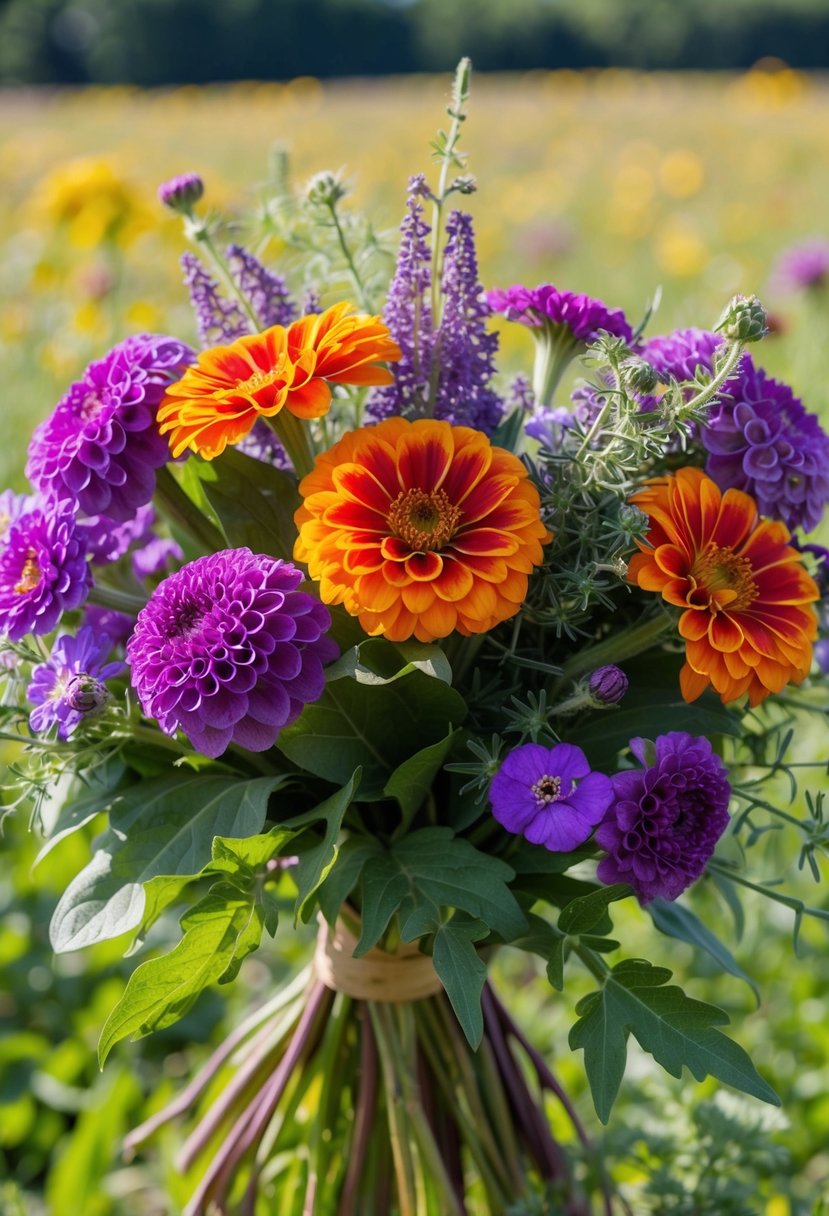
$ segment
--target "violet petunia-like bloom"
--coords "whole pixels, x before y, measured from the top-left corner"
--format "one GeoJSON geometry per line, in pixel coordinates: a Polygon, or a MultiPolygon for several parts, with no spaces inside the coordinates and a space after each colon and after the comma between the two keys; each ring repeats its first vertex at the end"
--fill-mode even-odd
{"type": "Polygon", "coordinates": [[[339,653],[336,644],[326,635],[331,621],[328,611],[317,599],[297,589],[304,576],[293,564],[243,548],[222,551],[192,561],[160,583],[139,616],[126,650],[132,681],[145,714],[157,719],[162,730],[171,736],[180,727],[200,753],[217,758],[232,742],[252,752],[272,747],[281,729],[297,717],[305,704],[319,699],[324,687],[323,666],[339,653]]]}
{"type": "Polygon", "coordinates": [[[787,385],[771,377],[745,354],[735,375],[726,382],[700,433],[707,454],[706,473],[724,490],[734,487],[753,496],[761,514],[784,522],[790,529],[801,528],[808,532],[819,525],[829,499],[829,439],[815,414],[809,413],[787,385]]]}
{"type": "Polygon", "coordinates": [[[126,668],[121,661],[105,662],[113,643],[107,635],[99,635],[91,626],[83,626],[75,636],[64,635],[57,639],[48,660],[33,669],[27,693],[28,700],[36,707],[30,714],[29,723],[34,733],[42,733],[57,725],[57,738],[66,741],[84,720],[101,709],[110,698],[104,682],[121,674],[126,668]]]}
{"type": "Polygon", "coordinates": [[[155,487],[155,471],[170,459],[169,445],[156,426],[156,412],[168,385],[179,378],[184,368],[195,359],[194,351],[174,338],[161,335],[138,335],[123,340],[103,359],[89,365],[82,380],[73,384],[51,415],[35,429],[29,448],[27,474],[35,488],[60,500],[71,500],[87,516],[105,515],[116,521],[130,520],[139,508],[151,500],[155,487]]]}
{"type": "Polygon", "coordinates": [[[55,627],[63,612],[78,607],[87,597],[91,584],[84,537],[77,525],[73,505],[69,502],[53,502],[37,497],[9,528],[0,550],[0,635],[17,642],[27,633],[46,634],[55,627]]]}
{"type": "Polygon", "coordinates": [[[489,793],[494,818],[509,831],[521,835],[533,843],[541,844],[551,851],[568,852],[582,844],[602,819],[613,797],[613,786],[610,777],[591,771],[583,750],[564,742],[551,748],[530,742],[511,751],[492,780],[489,793]]]}
{"type": "Polygon", "coordinates": [[[599,862],[598,877],[605,884],[629,883],[643,905],[658,897],[673,901],[701,875],[729,821],[728,808],[731,791],[724,762],[713,752],[710,740],[683,732],[670,732],[655,739],[655,762],[649,766],[643,738],[632,739],[629,748],[644,768],[616,774],[612,777],[613,800],[603,823],[596,831],[595,842],[609,854],[599,862]]]}

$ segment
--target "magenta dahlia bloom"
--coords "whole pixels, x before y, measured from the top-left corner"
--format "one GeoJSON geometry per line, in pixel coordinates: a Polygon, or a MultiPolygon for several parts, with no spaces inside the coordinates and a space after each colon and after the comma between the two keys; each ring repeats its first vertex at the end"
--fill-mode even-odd
{"type": "Polygon", "coordinates": [[[578,342],[586,344],[596,340],[600,331],[605,331],[630,343],[634,334],[621,309],[609,307],[602,301],[583,294],[559,289],[551,284],[542,284],[532,290],[517,284],[505,289],[492,289],[485,294],[492,310],[503,313],[507,320],[519,322],[532,328],[539,328],[549,325],[563,328],[578,342]]]}
{"type": "Polygon", "coordinates": [[[159,335],[142,335],[126,338],[103,359],[89,365],[82,380],[73,384],[51,415],[35,429],[29,448],[27,474],[35,488],[58,499],[72,500],[88,516],[105,515],[116,521],[128,520],[153,497],[156,470],[170,460],[169,445],[156,426],[156,414],[167,385],[179,378],[184,368],[196,358],[193,351],[175,338],[159,335]]]}
{"type": "Polygon", "coordinates": [[[595,842],[609,854],[598,864],[598,878],[606,884],[628,883],[643,905],[656,898],[674,900],[701,875],[729,821],[728,806],[731,791],[724,762],[714,753],[708,739],[681,732],[670,732],[655,739],[655,763],[649,767],[643,738],[632,739],[629,748],[644,768],[612,776],[613,801],[595,835],[595,842]]]}
{"type": "Polygon", "coordinates": [[[52,502],[37,497],[9,527],[0,551],[0,633],[12,641],[20,640],[26,633],[45,634],[54,629],[63,612],[78,607],[87,597],[91,581],[86,555],[86,541],[77,525],[72,502],[52,502]]]}
{"type": "Polygon", "coordinates": [[[0,494],[0,546],[3,544],[11,527],[19,517],[29,510],[33,503],[32,496],[18,494],[8,488],[0,494]]]}
{"type": "Polygon", "coordinates": [[[323,666],[339,653],[335,643],[326,634],[331,622],[328,611],[316,598],[296,589],[304,577],[293,564],[243,548],[222,551],[192,561],[161,582],[140,614],[126,650],[132,682],[146,715],[157,719],[162,730],[171,736],[179,727],[202,754],[217,758],[232,742],[254,752],[271,748],[282,728],[297,717],[305,704],[319,699],[324,687],[323,666]]]}
{"type": "Polygon", "coordinates": [[[610,777],[591,771],[584,752],[576,746],[563,743],[550,748],[528,742],[509,753],[491,783],[489,795],[494,817],[506,829],[552,851],[569,852],[584,842],[602,819],[614,795],[610,777]]]}
{"type": "Polygon", "coordinates": [[[104,682],[121,674],[126,668],[121,661],[105,662],[112,647],[111,639],[105,635],[98,635],[90,626],[83,626],[75,636],[64,635],[57,639],[48,660],[34,668],[26,697],[36,707],[30,715],[29,724],[34,733],[42,733],[57,725],[57,738],[66,741],[84,720],[105,706],[110,697],[104,682]]]}
{"type": "Polygon", "coordinates": [[[815,415],[808,412],[789,386],[772,378],[747,355],[742,358],[737,373],[727,381],[716,404],[711,409],[700,436],[708,455],[705,472],[724,490],[732,487],[745,491],[754,498],[761,514],[782,521],[791,529],[802,528],[808,532],[818,526],[829,498],[829,439],[815,415]]]}

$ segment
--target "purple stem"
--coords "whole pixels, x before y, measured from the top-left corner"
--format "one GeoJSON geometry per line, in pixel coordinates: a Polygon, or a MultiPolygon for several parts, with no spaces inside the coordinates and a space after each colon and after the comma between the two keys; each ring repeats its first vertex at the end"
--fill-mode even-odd
{"type": "Polygon", "coordinates": [[[358,1216],[356,1205],[357,1190],[361,1182],[376,1105],[377,1085],[377,1049],[367,1007],[362,1003],[361,1054],[359,1069],[359,1089],[356,1103],[354,1133],[349,1155],[349,1164],[338,1207],[338,1216],[358,1216]]]}
{"type": "Polygon", "coordinates": [[[528,1147],[535,1158],[543,1177],[550,1179],[566,1177],[568,1172],[562,1151],[551,1135],[546,1121],[533,1098],[505,1040],[491,995],[485,987],[482,993],[482,1005],[489,1039],[491,1044],[518,1123],[522,1126],[528,1147]]]}
{"type": "MultiPolygon", "coordinates": [[[[287,1050],[273,1073],[254,1101],[238,1115],[228,1132],[185,1210],[186,1216],[197,1216],[205,1210],[202,1205],[214,1189],[221,1195],[234,1168],[245,1153],[261,1136],[288,1083],[292,1072],[307,1045],[322,1007],[333,994],[322,984],[317,982],[311,988],[306,1006],[300,1018],[287,1050]]],[[[212,1197],[215,1203],[218,1197],[215,1193],[212,1197]]]]}

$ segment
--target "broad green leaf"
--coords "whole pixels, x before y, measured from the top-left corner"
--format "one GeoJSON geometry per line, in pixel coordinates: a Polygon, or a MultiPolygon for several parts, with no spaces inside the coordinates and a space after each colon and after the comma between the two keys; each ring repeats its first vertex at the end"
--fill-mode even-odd
{"type": "Polygon", "coordinates": [[[574,899],[565,906],[559,917],[558,926],[563,933],[574,936],[589,932],[605,920],[608,907],[611,903],[625,898],[632,894],[632,890],[628,884],[613,884],[574,899]]]}
{"type": "Polygon", "coordinates": [[[71,782],[68,793],[60,782],[62,799],[54,815],[50,817],[41,805],[39,813],[40,820],[47,838],[33,863],[33,868],[43,860],[61,840],[84,826],[109,807],[118,795],[119,786],[126,771],[121,761],[110,761],[95,770],[85,784],[76,779],[71,782]]]}
{"type": "Polygon", "coordinates": [[[182,918],[184,935],[176,947],[167,954],[143,963],[134,971],[120,1000],[109,1016],[103,1028],[99,1044],[99,1062],[102,1067],[113,1045],[125,1037],[138,1038],[175,1023],[188,1011],[205,987],[220,980],[252,948],[254,907],[252,898],[225,884],[217,884],[221,889],[212,891],[182,918]]]}
{"type": "Polygon", "coordinates": [[[513,943],[516,947],[535,954],[544,959],[547,965],[546,971],[549,982],[559,991],[563,990],[564,949],[566,937],[559,929],[534,913],[528,913],[526,917],[530,931],[513,943]]]}
{"type": "Polygon", "coordinates": [[[384,788],[394,770],[408,758],[424,748],[444,738],[447,732],[462,721],[466,713],[466,703],[456,690],[420,671],[412,671],[399,679],[380,686],[361,684],[352,679],[341,678],[329,683],[319,701],[306,707],[298,719],[281,732],[276,744],[288,758],[304,769],[329,781],[345,785],[357,767],[364,769],[359,793],[361,800],[384,798],[384,788]]]}
{"type": "Polygon", "coordinates": [[[431,788],[435,777],[440,770],[449,752],[458,731],[453,731],[443,739],[411,756],[395,769],[385,787],[384,793],[398,802],[402,812],[402,823],[397,832],[401,833],[407,829],[412,819],[426,798],[431,788]]]}
{"type": "Polygon", "coordinates": [[[217,516],[230,545],[234,547],[247,546],[254,552],[267,554],[291,561],[297,532],[293,516],[300,503],[295,480],[291,475],[268,464],[245,455],[236,449],[228,447],[218,462],[193,461],[207,499],[217,516]]]}
{"type": "Polygon", "coordinates": [[[679,1077],[686,1066],[698,1081],[710,1074],[738,1089],[773,1104],[780,1104],[775,1093],[756,1071],[746,1052],[714,1027],[729,1022],[726,1014],[716,1007],[691,999],[677,986],[664,986],[672,974],[664,968],[655,968],[643,960],[628,960],[609,971],[601,989],[580,1001],[576,1009],[580,1016],[569,1034],[572,1049],[583,1049],[587,1074],[598,1116],[606,1124],[624,1073],[628,1032],[673,1076],[679,1077]]]}
{"type": "Polygon", "coordinates": [[[322,913],[328,923],[333,925],[342,907],[359,881],[366,862],[372,857],[383,851],[383,846],[374,838],[350,836],[345,839],[340,848],[336,864],[328,873],[318,890],[317,898],[322,913]]]}
{"type": "Polygon", "coordinates": [[[327,682],[349,677],[360,683],[374,685],[390,683],[416,670],[451,685],[452,677],[451,666],[441,646],[413,641],[394,644],[383,638],[364,639],[351,647],[326,669],[327,682]]]}
{"type": "Polygon", "coordinates": [[[655,925],[662,933],[686,942],[708,953],[725,971],[746,983],[754,994],[759,1005],[760,993],[753,980],[739,965],[727,947],[699,919],[687,906],[674,902],[657,899],[650,902],[647,907],[655,925]]]}
{"type": "Polygon", "coordinates": [[[488,926],[480,922],[457,922],[453,919],[439,926],[435,933],[433,949],[433,962],[460,1025],[473,1050],[479,1046],[483,1036],[483,1017],[481,1007],[481,995],[487,974],[486,966],[477,953],[474,942],[488,935],[488,926]]]}
{"type": "Polygon", "coordinates": [[[482,921],[507,942],[526,933],[526,920],[508,884],[514,874],[504,862],[479,851],[467,840],[454,836],[447,826],[420,829],[394,843],[391,848],[367,861],[362,876],[362,911],[363,931],[354,955],[362,955],[378,941],[394,913],[400,908],[401,920],[416,916],[407,928],[407,936],[412,936],[413,927],[424,914],[416,912],[420,906],[458,909],[482,921]]]}
{"type": "Polygon", "coordinates": [[[625,670],[630,679],[630,688],[617,708],[598,712],[568,736],[568,741],[582,748],[594,769],[612,772],[617,766],[618,752],[627,747],[630,739],[639,736],[652,739],[669,731],[686,731],[694,735],[739,735],[741,729],[739,716],[724,707],[719,698],[709,691],[690,705],[682,699],[679,684],[679,670],[682,664],[682,656],[660,655],[658,664],[652,661],[624,663],[625,670]]]}
{"type": "Polygon", "coordinates": [[[58,954],[118,936],[141,925],[145,907],[144,883],[161,875],[169,878],[198,875],[210,860],[214,835],[245,836],[259,832],[265,820],[270,793],[286,780],[281,775],[250,780],[214,775],[196,776],[178,773],[134,786],[115,799],[110,810],[110,830],[103,838],[92,860],[69,885],[55,909],[50,929],[51,944],[58,954]]]}

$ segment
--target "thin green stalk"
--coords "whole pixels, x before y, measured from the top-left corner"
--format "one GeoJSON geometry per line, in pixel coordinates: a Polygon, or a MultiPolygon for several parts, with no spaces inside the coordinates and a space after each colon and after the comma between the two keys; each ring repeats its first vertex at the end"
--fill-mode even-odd
{"type": "Polygon", "coordinates": [[[465,120],[464,107],[469,95],[469,82],[471,70],[471,61],[465,57],[459,63],[453,84],[452,107],[449,111],[452,122],[441,155],[442,162],[437,191],[433,199],[431,288],[432,327],[436,330],[439,324],[440,264],[440,240],[442,233],[442,214],[445,201],[450,168],[459,164],[455,151],[460,135],[462,125],[465,120]]]}
{"type": "Polygon", "coordinates": [[[519,1193],[524,1184],[519,1168],[520,1153],[503,1087],[499,1079],[491,1047],[485,1036],[476,1055],[476,1070],[480,1079],[483,1097],[494,1122],[494,1129],[499,1139],[503,1159],[510,1173],[515,1192],[519,1193]]]}
{"type": "Polygon", "coordinates": [[[249,300],[236,283],[231,275],[225,259],[219,252],[205,223],[197,221],[187,228],[187,233],[193,241],[204,249],[222,282],[231,295],[238,300],[252,325],[254,334],[260,332],[262,325],[249,300]]]}
{"type": "Polygon", "coordinates": [[[396,1075],[394,1056],[378,1003],[368,1001],[367,1006],[371,1019],[380,1058],[385,1090],[390,1137],[398,1188],[398,1196],[400,1207],[400,1216],[417,1216],[417,1195],[414,1164],[411,1148],[401,1116],[399,1079],[396,1075]]]}
{"type": "Polygon", "coordinates": [[[205,517],[179,484],[168,466],[164,466],[156,473],[156,494],[163,512],[171,523],[181,528],[208,553],[216,552],[227,548],[227,541],[221,532],[205,517]]]}
{"type": "Polygon", "coordinates": [[[317,1112],[309,1148],[309,1173],[306,1191],[306,1208],[309,1214],[318,1211],[322,1213],[329,1211],[323,1204],[328,1157],[326,1151],[334,1141],[333,1136],[326,1137],[325,1132],[329,1131],[330,1111],[332,1094],[340,1093],[338,1059],[343,1038],[347,1026],[352,1004],[351,998],[343,994],[337,994],[325,1029],[322,1047],[316,1055],[321,1083],[317,1104],[317,1112]]]}
{"type": "Polygon", "coordinates": [[[146,598],[113,588],[99,582],[94,582],[89,594],[89,601],[102,607],[126,614],[130,616],[136,616],[145,606],[147,602],[146,598]]]}
{"type": "Polygon", "coordinates": [[[337,211],[336,202],[328,201],[327,205],[331,215],[334,227],[336,231],[339,244],[360,297],[361,306],[371,314],[373,307],[372,302],[362,278],[358,270],[344,233],[337,211]]]}
{"type": "Polygon", "coordinates": [[[594,669],[608,663],[618,663],[631,658],[647,650],[674,626],[671,617],[665,612],[657,616],[613,633],[606,639],[580,652],[564,665],[561,678],[556,684],[554,691],[594,669]]]}
{"type": "Polygon", "coordinates": [[[718,391],[734,372],[744,351],[745,345],[742,341],[734,340],[722,365],[713,380],[691,399],[684,404],[681,414],[686,416],[705,405],[715,397],[718,391]]]}

